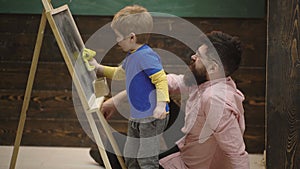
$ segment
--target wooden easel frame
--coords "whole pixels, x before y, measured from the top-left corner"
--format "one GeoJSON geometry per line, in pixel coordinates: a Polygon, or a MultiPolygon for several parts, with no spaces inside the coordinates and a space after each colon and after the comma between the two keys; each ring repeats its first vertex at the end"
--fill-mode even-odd
{"type": "MultiPolygon", "coordinates": [[[[71,75],[82,105],[85,112],[95,140],[99,151],[104,163],[106,169],[112,169],[112,168],[107,155],[93,116],[93,113],[96,113],[103,127],[104,131],[108,138],[111,144],[113,149],[116,154],[122,169],[126,169],[124,162],[119,149],[113,136],[112,135],[109,125],[103,116],[99,109],[103,102],[104,97],[97,98],[93,97],[88,100],[85,97],[81,85],[77,76],[75,72],[65,45],[60,35],[53,18],[52,14],[59,12],[61,10],[66,10],[70,12],[68,6],[66,5],[56,9],[53,8],[49,0],[42,0],[44,8],[41,19],[36,42],[32,61],[29,75],[28,79],[23,103],[18,127],[12,156],[10,163],[10,169],[15,169],[18,154],[25,122],[33,85],[34,80],[43,39],[43,37],[47,21],[48,21],[56,39],[61,52],[63,56],[65,62],[71,75]]],[[[77,31],[78,36],[80,37],[79,31],[77,31]]],[[[84,46],[83,41],[82,44],[84,46]]]]}

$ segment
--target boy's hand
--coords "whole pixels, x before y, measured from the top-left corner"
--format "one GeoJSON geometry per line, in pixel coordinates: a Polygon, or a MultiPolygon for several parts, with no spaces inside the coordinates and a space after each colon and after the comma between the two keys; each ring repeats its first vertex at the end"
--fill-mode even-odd
{"type": "Polygon", "coordinates": [[[84,48],[82,58],[83,56],[84,63],[85,61],[86,68],[90,71],[96,70],[95,71],[97,75],[97,76],[102,77],[103,75],[103,65],[99,64],[95,58],[94,57],[96,56],[96,52],[90,49],[86,48],[84,48]]]}
{"type": "Polygon", "coordinates": [[[91,66],[94,66],[96,67],[100,64],[95,60],[97,59],[92,58],[89,60],[88,61],[91,66]]]}
{"type": "Polygon", "coordinates": [[[156,109],[155,107],[153,114],[153,117],[157,119],[164,119],[168,113],[166,111],[166,102],[162,101],[158,102],[157,103],[156,109]]]}
{"type": "Polygon", "coordinates": [[[93,59],[95,60],[94,57],[96,56],[96,52],[90,49],[84,48],[82,55],[83,60],[88,71],[93,71],[96,67],[96,65],[92,65],[88,62],[93,59]]]}
{"type": "Polygon", "coordinates": [[[84,60],[88,60],[88,61],[96,56],[96,52],[90,49],[86,48],[85,49],[84,47],[82,56],[84,60]]]}
{"type": "Polygon", "coordinates": [[[95,71],[98,77],[103,77],[103,65],[99,64],[96,60],[96,59],[93,58],[88,61],[90,65],[95,67],[95,71]]]}

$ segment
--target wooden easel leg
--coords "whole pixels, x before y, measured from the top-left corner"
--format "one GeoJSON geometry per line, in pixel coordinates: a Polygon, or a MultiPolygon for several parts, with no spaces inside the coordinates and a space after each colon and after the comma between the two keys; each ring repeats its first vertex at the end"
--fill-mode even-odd
{"type": "Polygon", "coordinates": [[[96,112],[101,124],[102,124],[103,127],[106,135],[107,135],[109,141],[112,146],[113,149],[115,153],[122,168],[122,169],[126,169],[126,167],[123,159],[121,155],[121,153],[117,144],[115,140],[109,127],[109,125],[103,115],[98,108],[97,112],[96,112]]]}
{"type": "Polygon", "coordinates": [[[112,169],[106,152],[98,130],[94,119],[91,112],[87,113],[86,114],[87,118],[90,126],[96,143],[101,156],[103,160],[104,164],[106,168],[107,169],[112,169]]]}
{"type": "Polygon", "coordinates": [[[19,122],[16,136],[15,141],[12,157],[10,163],[10,169],[14,169],[16,164],[18,154],[22,136],[26,118],[26,114],[28,109],[29,102],[31,97],[32,88],[34,80],[38,62],[41,47],[43,39],[44,32],[46,25],[47,20],[44,11],[43,11],[39,28],[36,42],[32,61],[29,75],[28,79],[23,103],[19,122]]]}

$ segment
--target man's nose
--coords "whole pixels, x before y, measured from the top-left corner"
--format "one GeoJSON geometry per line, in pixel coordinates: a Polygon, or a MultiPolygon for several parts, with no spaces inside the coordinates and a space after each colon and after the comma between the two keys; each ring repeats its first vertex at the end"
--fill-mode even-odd
{"type": "Polygon", "coordinates": [[[192,55],[191,58],[191,60],[196,61],[197,57],[196,55],[192,55]]]}

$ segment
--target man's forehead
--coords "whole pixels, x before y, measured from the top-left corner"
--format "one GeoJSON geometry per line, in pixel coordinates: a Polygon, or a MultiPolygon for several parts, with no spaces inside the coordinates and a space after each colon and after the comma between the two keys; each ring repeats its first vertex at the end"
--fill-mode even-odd
{"type": "Polygon", "coordinates": [[[205,55],[208,47],[207,46],[206,44],[203,44],[199,46],[196,52],[197,53],[202,54],[200,55],[205,55]]]}

